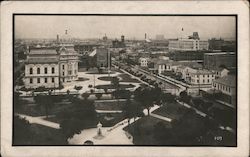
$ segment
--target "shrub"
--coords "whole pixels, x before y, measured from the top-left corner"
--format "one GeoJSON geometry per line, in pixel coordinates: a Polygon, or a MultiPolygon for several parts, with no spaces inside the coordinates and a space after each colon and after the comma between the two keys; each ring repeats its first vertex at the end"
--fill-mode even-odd
{"type": "Polygon", "coordinates": [[[95,96],[96,96],[98,100],[102,97],[102,93],[96,93],[95,96]]]}

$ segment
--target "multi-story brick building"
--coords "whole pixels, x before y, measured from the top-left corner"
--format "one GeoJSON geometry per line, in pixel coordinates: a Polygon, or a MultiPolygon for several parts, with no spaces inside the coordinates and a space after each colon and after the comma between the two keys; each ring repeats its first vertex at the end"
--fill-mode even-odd
{"type": "Polygon", "coordinates": [[[236,67],[236,57],[235,52],[220,52],[216,53],[205,53],[204,56],[204,67],[208,69],[213,69],[221,67],[228,67],[226,68],[236,67]]]}

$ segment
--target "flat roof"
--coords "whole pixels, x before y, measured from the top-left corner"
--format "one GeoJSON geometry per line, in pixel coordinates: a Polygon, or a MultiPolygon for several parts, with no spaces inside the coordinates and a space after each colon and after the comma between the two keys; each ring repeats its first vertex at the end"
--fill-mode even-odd
{"type": "Polygon", "coordinates": [[[204,53],[204,55],[220,55],[231,54],[231,55],[236,53],[234,52],[218,52],[216,53],[204,53]]]}

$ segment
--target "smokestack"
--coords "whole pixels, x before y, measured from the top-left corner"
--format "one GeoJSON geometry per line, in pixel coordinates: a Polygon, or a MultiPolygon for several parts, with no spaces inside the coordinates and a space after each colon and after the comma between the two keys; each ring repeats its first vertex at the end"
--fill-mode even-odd
{"type": "Polygon", "coordinates": [[[65,30],[65,34],[67,34],[67,30],[65,30]]]}
{"type": "Polygon", "coordinates": [[[145,41],[147,38],[147,34],[145,32],[145,41]]]}
{"type": "Polygon", "coordinates": [[[59,43],[59,35],[57,33],[57,37],[56,42],[59,43]]]}
{"type": "Polygon", "coordinates": [[[121,41],[124,42],[125,38],[123,34],[121,37],[121,41]]]}

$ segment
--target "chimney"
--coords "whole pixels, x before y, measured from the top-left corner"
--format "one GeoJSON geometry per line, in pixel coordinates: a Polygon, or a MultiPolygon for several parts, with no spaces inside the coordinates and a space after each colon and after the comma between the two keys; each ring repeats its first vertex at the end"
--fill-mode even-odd
{"type": "Polygon", "coordinates": [[[145,41],[147,38],[147,34],[145,32],[145,41]]]}

